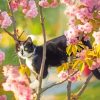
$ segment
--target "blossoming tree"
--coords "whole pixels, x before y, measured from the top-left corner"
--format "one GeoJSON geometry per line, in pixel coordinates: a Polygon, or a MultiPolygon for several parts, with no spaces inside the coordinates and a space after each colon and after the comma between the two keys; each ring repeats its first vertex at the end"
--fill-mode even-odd
{"type": "MultiPolygon", "coordinates": [[[[78,80],[82,74],[82,73],[87,65],[88,69],[88,70],[92,70],[99,69],[100,65],[100,0],[39,0],[41,1],[33,0],[8,0],[8,6],[10,11],[10,15],[8,12],[0,10],[0,27],[12,37],[14,38],[15,42],[18,41],[19,37],[17,33],[16,22],[16,18],[15,20],[14,14],[19,8],[20,6],[22,12],[26,18],[28,17],[31,19],[40,16],[43,36],[44,40],[43,52],[43,56],[40,73],[39,78],[39,85],[38,90],[36,96],[36,98],[34,98],[34,93],[35,95],[36,91],[31,89],[31,87],[29,87],[30,80],[29,79],[29,70],[21,64],[21,68],[14,67],[11,65],[3,66],[3,73],[6,78],[6,82],[2,84],[5,91],[13,91],[16,98],[16,99],[21,100],[30,100],[35,99],[40,100],[40,96],[43,92],[52,87],[56,85],[58,85],[66,81],[68,81],[67,88],[67,96],[68,100],[77,100],[81,94],[82,94],[86,87],[93,74],[91,73],[90,73],[85,82],[81,88],[77,93],[73,94],[71,92],[71,84],[78,80]],[[46,34],[45,30],[46,30],[44,25],[45,21],[43,14],[43,9],[41,8],[53,8],[58,6],[60,5],[63,4],[66,6],[66,10],[64,12],[65,16],[69,16],[69,18],[68,22],[69,26],[67,30],[64,31],[64,35],[66,36],[66,41],[68,45],[66,49],[66,54],[70,55],[68,56],[69,61],[67,62],[62,64],[62,66],[59,66],[58,71],[58,77],[62,80],[59,82],[57,82],[43,88],[44,89],[41,88],[43,73],[45,61],[46,49],[46,34]],[[91,41],[91,38],[94,38],[94,41],[91,42],[91,46],[89,48],[85,46],[82,42],[83,40],[86,41],[91,41]],[[7,28],[11,26],[12,25],[13,27],[13,32],[9,32],[7,28]]],[[[1,51],[0,52],[0,64],[2,64],[2,62],[5,58],[5,54],[1,51]]],[[[2,34],[0,34],[0,41],[2,38],[2,34]]]]}

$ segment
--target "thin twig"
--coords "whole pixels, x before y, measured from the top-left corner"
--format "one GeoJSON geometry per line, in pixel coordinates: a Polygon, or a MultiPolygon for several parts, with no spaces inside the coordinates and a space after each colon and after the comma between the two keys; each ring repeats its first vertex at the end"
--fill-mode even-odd
{"type": "Polygon", "coordinates": [[[13,10],[11,6],[11,1],[8,0],[8,4],[11,12],[12,17],[11,15],[12,19],[14,32],[15,37],[16,35],[16,21],[14,15],[13,10]]]}
{"type": "Polygon", "coordinates": [[[46,36],[44,23],[44,19],[42,9],[43,8],[39,6],[40,10],[40,18],[42,29],[43,37],[44,41],[43,50],[43,54],[41,66],[39,77],[39,87],[37,92],[38,92],[37,96],[37,100],[40,100],[41,91],[42,91],[41,87],[42,85],[42,81],[44,69],[46,57],[46,36]]]}
{"type": "Polygon", "coordinates": [[[9,34],[12,38],[15,38],[13,39],[17,41],[17,37],[15,36],[7,30],[5,28],[4,30],[5,32],[9,34]]]}
{"type": "Polygon", "coordinates": [[[67,96],[68,100],[70,100],[71,94],[71,81],[68,81],[67,88],[67,96]]]}
{"type": "Polygon", "coordinates": [[[11,0],[6,0],[8,1],[8,5],[11,13],[12,21],[13,25],[11,26],[13,26],[14,34],[11,33],[5,29],[3,30],[6,32],[16,41],[18,41],[16,31],[16,22],[14,16],[13,10],[10,3],[11,3],[11,0]]]}
{"type": "Polygon", "coordinates": [[[59,82],[55,82],[46,87],[42,89],[41,93],[42,93],[49,89],[50,88],[52,88],[54,86],[59,85],[63,83],[68,80],[68,79],[74,75],[78,72],[78,70],[74,72],[70,75],[64,80],[59,82]]]}
{"type": "Polygon", "coordinates": [[[18,37],[18,41],[20,39],[24,32],[24,30],[18,37]]]}
{"type": "Polygon", "coordinates": [[[91,72],[90,74],[86,80],[81,88],[78,92],[77,95],[78,97],[81,96],[82,92],[83,93],[87,86],[89,82],[93,75],[91,72]]]}

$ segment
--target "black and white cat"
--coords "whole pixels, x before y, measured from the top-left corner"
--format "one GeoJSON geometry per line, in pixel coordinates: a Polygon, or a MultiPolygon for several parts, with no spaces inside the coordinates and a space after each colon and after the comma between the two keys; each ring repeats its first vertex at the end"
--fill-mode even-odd
{"type": "MultiPolygon", "coordinates": [[[[66,53],[66,49],[67,45],[66,38],[63,34],[62,36],[60,36],[56,38],[46,42],[46,58],[44,71],[43,76],[44,79],[48,74],[48,67],[56,67],[61,65],[62,63],[67,62],[68,55],[66,53]]],[[[21,58],[26,60],[26,64],[30,69],[32,71],[36,71],[34,72],[39,73],[40,71],[41,64],[42,60],[43,50],[43,45],[39,46],[34,45],[31,38],[30,37],[25,41],[19,41],[16,45],[16,50],[17,52],[19,57],[21,57],[21,58]]],[[[99,79],[100,79],[100,71],[99,73],[98,69],[95,69],[93,72],[94,75],[99,79]]],[[[92,48],[90,42],[88,41],[84,41],[82,40],[83,43],[90,48],[92,48]]]]}
{"type": "MultiPolygon", "coordinates": [[[[46,58],[44,71],[43,78],[45,78],[47,76],[48,72],[48,67],[56,66],[60,66],[62,63],[67,62],[67,58],[68,56],[66,54],[66,39],[64,35],[62,36],[61,36],[52,40],[47,42],[46,45],[46,58]]],[[[41,46],[36,46],[32,43],[32,39],[30,37],[25,41],[18,41],[20,42],[16,44],[16,50],[18,54],[19,58],[20,56],[21,58],[26,60],[26,64],[30,69],[30,70],[34,71],[34,70],[38,73],[39,73],[42,59],[43,48],[42,44],[41,46]]]]}

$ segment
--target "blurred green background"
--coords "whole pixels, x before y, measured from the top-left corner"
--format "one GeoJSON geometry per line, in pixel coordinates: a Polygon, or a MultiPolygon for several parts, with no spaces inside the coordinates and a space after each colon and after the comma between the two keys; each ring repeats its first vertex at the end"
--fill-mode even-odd
{"type": "MultiPolygon", "coordinates": [[[[66,30],[68,26],[68,16],[65,16],[64,13],[65,6],[61,6],[63,5],[60,6],[56,8],[49,8],[43,9],[43,13],[45,18],[45,26],[47,38],[47,40],[49,40],[53,38],[57,37],[63,34],[64,30],[66,30]]],[[[34,35],[35,37],[34,43],[37,45],[39,45],[43,44],[43,40],[41,27],[39,15],[35,18],[33,19],[25,18],[25,17],[22,13],[20,8],[17,12],[13,13],[15,14],[17,28],[19,31],[19,36],[21,32],[24,31],[24,33],[22,37],[20,38],[25,39],[27,35],[34,35]]],[[[19,64],[17,55],[16,55],[14,42],[12,38],[0,28],[0,34],[1,32],[3,34],[3,38],[1,42],[0,43],[0,49],[5,52],[5,62],[4,60],[3,65],[10,64],[17,65],[19,64]]],[[[100,96],[100,82],[95,79],[92,81],[84,93],[80,98],[80,100],[99,100],[100,96]]],[[[8,98],[8,100],[14,100],[13,93],[3,91],[1,84],[3,81],[2,71],[0,67],[0,95],[5,94],[7,94],[8,98]]],[[[66,100],[66,95],[65,93],[62,93],[58,94],[52,94],[53,98],[49,100],[66,100]]],[[[0,7],[1,11],[5,11],[6,10],[10,14],[6,0],[0,0],[0,7]]],[[[8,31],[12,32],[12,27],[10,27],[6,30],[10,30],[8,31]]],[[[73,90],[76,91],[78,87],[73,90]]],[[[50,98],[51,95],[47,96],[50,98]]],[[[44,99],[42,100],[46,100],[48,99],[44,99]]]]}

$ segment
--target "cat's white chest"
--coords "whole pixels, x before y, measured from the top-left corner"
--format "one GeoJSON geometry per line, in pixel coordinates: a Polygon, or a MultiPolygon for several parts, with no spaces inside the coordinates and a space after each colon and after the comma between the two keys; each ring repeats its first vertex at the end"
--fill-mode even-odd
{"type": "Polygon", "coordinates": [[[28,68],[32,71],[34,71],[34,69],[32,65],[32,58],[26,58],[26,64],[28,68]]]}

